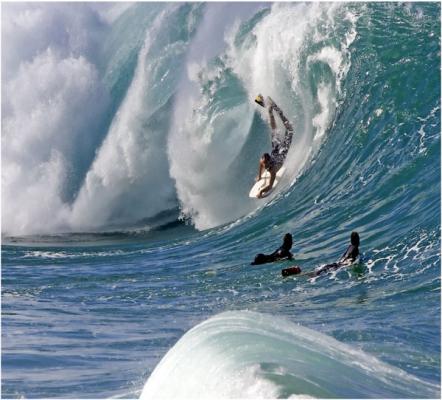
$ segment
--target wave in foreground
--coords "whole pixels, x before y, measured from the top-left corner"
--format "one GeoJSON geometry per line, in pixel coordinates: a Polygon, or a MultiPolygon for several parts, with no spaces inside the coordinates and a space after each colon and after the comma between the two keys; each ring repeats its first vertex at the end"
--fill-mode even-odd
{"type": "Polygon", "coordinates": [[[364,398],[405,398],[438,397],[441,390],[438,386],[425,382],[397,368],[393,367],[362,351],[340,342],[331,337],[293,323],[281,318],[253,312],[236,311],[222,313],[207,320],[188,331],[165,356],[153,372],[144,387],[140,399],[165,398],[286,398],[313,397],[326,398],[333,397],[364,398]]]}

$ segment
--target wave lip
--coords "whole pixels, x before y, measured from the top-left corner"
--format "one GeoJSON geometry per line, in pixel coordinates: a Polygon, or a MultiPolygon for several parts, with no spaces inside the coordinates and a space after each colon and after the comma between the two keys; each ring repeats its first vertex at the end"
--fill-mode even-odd
{"type": "Polygon", "coordinates": [[[440,396],[440,387],[421,380],[362,351],[340,342],[331,337],[280,318],[254,312],[236,311],[222,313],[207,320],[187,332],[165,356],[145,384],[140,399],[157,398],[286,398],[311,397],[332,398],[435,398],[440,396]]]}

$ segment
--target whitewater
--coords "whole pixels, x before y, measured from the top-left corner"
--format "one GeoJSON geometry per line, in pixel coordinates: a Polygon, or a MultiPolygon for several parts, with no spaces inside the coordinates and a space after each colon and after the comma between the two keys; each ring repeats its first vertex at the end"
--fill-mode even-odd
{"type": "Polygon", "coordinates": [[[440,87],[440,3],[2,3],[2,226],[2,396],[6,398],[300,398],[440,398],[440,87]],[[257,174],[260,155],[271,149],[268,113],[253,101],[258,92],[273,97],[294,127],[294,137],[285,163],[286,173],[270,196],[260,201],[247,195],[257,174]],[[357,264],[318,277],[296,276],[283,279],[280,270],[296,264],[308,273],[320,265],[336,261],[347,248],[352,230],[361,236],[361,258],[357,264]],[[294,260],[251,267],[255,254],[275,251],[287,231],[294,235],[294,260]]]}

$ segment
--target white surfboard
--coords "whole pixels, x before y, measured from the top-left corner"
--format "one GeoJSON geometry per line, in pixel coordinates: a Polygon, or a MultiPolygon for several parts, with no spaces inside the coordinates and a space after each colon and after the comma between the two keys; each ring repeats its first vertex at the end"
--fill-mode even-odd
{"type": "MultiPolygon", "coordinates": [[[[257,198],[258,195],[261,189],[268,185],[270,181],[270,173],[266,170],[265,170],[260,180],[256,182],[252,188],[249,193],[249,197],[252,198],[257,198]]],[[[264,193],[262,197],[266,197],[271,193],[272,193],[285,171],[285,167],[281,167],[277,172],[276,175],[275,180],[271,189],[265,193],[264,193]]]]}

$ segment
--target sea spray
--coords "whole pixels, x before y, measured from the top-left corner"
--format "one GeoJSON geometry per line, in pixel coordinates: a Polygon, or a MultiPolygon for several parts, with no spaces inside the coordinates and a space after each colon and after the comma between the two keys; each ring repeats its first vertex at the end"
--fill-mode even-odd
{"type": "MultiPolygon", "coordinates": [[[[84,185],[75,204],[72,217],[74,226],[77,230],[102,227],[106,222],[121,223],[133,223],[145,217],[151,217],[168,207],[173,208],[175,201],[171,183],[168,175],[167,158],[164,152],[164,132],[160,126],[156,129],[147,129],[149,120],[155,118],[155,113],[160,111],[147,107],[145,98],[148,93],[148,86],[153,84],[149,75],[150,67],[147,63],[149,50],[158,30],[167,21],[168,9],[156,18],[153,25],[147,29],[145,41],[138,57],[138,62],[131,85],[123,102],[110,128],[105,141],[99,151],[95,161],[87,175],[84,185]],[[126,207],[122,205],[136,203],[137,207],[126,207]],[[155,175],[149,171],[156,171],[155,175]]],[[[158,125],[161,118],[157,118],[158,125]]]]}

